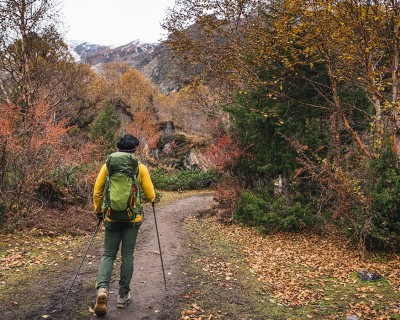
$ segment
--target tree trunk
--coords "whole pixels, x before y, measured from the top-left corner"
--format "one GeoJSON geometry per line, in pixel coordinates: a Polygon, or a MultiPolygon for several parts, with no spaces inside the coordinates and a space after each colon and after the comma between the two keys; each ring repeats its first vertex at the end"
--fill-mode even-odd
{"type": "Polygon", "coordinates": [[[372,155],[365,144],[364,144],[359,135],[351,126],[350,122],[349,122],[344,110],[343,110],[337,90],[336,81],[329,67],[328,66],[329,70],[329,75],[331,83],[332,93],[335,107],[340,118],[345,128],[352,136],[354,140],[359,147],[362,152],[369,158],[371,159],[372,155]]]}
{"type": "Polygon", "coordinates": [[[394,59],[392,73],[392,103],[393,107],[392,114],[393,123],[394,149],[396,153],[400,156],[400,107],[398,103],[398,90],[399,82],[398,75],[400,55],[399,48],[399,37],[398,39],[399,31],[399,27],[396,19],[394,22],[393,48],[394,52],[394,59]]]}
{"type": "Polygon", "coordinates": [[[290,185],[289,181],[290,181],[288,172],[285,170],[282,175],[281,177],[282,179],[282,191],[285,198],[285,204],[288,206],[292,206],[293,204],[293,200],[291,196],[290,189],[290,185]]]}
{"type": "Polygon", "coordinates": [[[6,171],[6,162],[7,158],[6,151],[6,146],[5,142],[1,142],[0,140],[0,189],[3,187],[4,179],[6,171]]]}

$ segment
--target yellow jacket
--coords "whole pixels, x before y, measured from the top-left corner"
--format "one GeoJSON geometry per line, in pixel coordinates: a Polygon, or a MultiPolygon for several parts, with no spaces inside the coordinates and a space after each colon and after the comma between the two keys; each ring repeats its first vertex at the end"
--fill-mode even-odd
{"type": "MultiPolygon", "coordinates": [[[[102,213],[102,206],[104,190],[107,174],[107,168],[105,163],[101,169],[98,175],[94,186],[93,199],[94,205],[94,209],[96,213],[102,213]]],[[[146,166],[139,162],[138,170],[139,168],[138,180],[141,185],[144,194],[147,199],[153,202],[155,199],[155,192],[153,184],[151,180],[149,172],[146,166]]],[[[142,219],[142,215],[138,215],[135,220],[135,222],[140,222],[142,219]]],[[[107,221],[113,221],[107,217],[106,218],[107,221]]]]}

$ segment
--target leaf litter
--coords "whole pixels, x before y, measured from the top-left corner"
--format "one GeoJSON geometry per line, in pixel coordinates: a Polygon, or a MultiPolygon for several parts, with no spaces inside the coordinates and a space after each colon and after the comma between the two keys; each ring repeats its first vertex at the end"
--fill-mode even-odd
{"type": "MultiPolygon", "coordinates": [[[[0,235],[0,271],[19,271],[24,268],[46,265],[57,265],[64,260],[71,260],[79,258],[79,254],[73,256],[73,251],[79,243],[74,237],[69,235],[47,236],[43,235],[38,229],[31,229],[23,233],[6,235],[0,235]]],[[[86,237],[79,237],[80,240],[86,237]]],[[[91,258],[88,254],[87,258],[91,258]]]]}
{"type": "MultiPolygon", "coordinates": [[[[295,314],[302,313],[304,318],[313,318],[336,319],[340,317],[355,315],[363,319],[392,319],[400,316],[400,256],[395,254],[371,254],[366,258],[361,258],[357,250],[349,245],[345,239],[336,234],[317,235],[309,232],[299,233],[279,233],[263,235],[254,228],[235,225],[226,225],[212,217],[202,218],[206,219],[208,235],[217,233],[223,238],[239,246],[245,255],[247,265],[251,273],[264,288],[267,301],[287,309],[295,314]],[[385,278],[369,283],[359,280],[356,273],[361,269],[372,270],[380,274],[385,278]]],[[[194,262],[211,278],[214,285],[236,290],[230,280],[236,280],[238,269],[217,254],[212,252],[211,257],[205,257],[194,262]]],[[[186,320],[192,319],[199,320],[224,316],[220,314],[213,314],[204,306],[197,308],[191,306],[181,312],[181,319],[186,320]]],[[[196,296],[193,291],[192,294],[186,294],[185,298],[196,296]]],[[[207,239],[207,234],[200,235],[207,239]]]]}
{"type": "MultiPolygon", "coordinates": [[[[339,316],[356,315],[363,319],[389,319],[398,318],[400,313],[400,260],[398,255],[372,255],[362,260],[356,250],[348,246],[345,240],[335,235],[323,236],[307,233],[280,233],[268,235],[260,235],[256,229],[234,225],[225,225],[212,218],[208,218],[208,234],[202,235],[206,241],[209,234],[216,233],[227,240],[240,246],[246,257],[246,263],[252,274],[264,288],[266,301],[294,311],[305,309],[304,318],[314,318],[335,319],[339,316]],[[366,283],[359,280],[356,275],[360,269],[373,270],[383,275],[384,279],[373,283],[366,283]]],[[[22,234],[0,234],[0,269],[3,275],[0,279],[0,287],[7,288],[9,274],[44,265],[55,266],[63,260],[81,259],[80,253],[74,254],[76,246],[80,243],[73,237],[68,235],[52,236],[43,235],[39,230],[33,229],[22,234]]],[[[238,267],[226,260],[211,249],[210,255],[197,261],[203,272],[207,273],[218,286],[227,290],[239,290],[234,286],[239,273],[238,267]]],[[[198,320],[224,318],[223,312],[207,310],[207,306],[199,303],[194,303],[181,312],[181,320],[193,319],[198,320]]],[[[196,288],[183,297],[188,300],[203,293],[200,288],[196,288]]],[[[88,263],[97,259],[88,255],[88,263]]],[[[84,237],[78,237],[81,241],[86,241],[84,237]]]]}

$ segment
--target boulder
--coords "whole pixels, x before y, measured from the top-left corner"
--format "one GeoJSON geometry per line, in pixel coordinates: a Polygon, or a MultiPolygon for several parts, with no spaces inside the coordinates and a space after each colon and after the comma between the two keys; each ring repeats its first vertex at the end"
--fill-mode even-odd
{"type": "Polygon", "coordinates": [[[363,270],[359,270],[358,272],[358,276],[361,280],[366,281],[375,281],[380,279],[384,277],[383,276],[376,272],[374,272],[363,270]]]}

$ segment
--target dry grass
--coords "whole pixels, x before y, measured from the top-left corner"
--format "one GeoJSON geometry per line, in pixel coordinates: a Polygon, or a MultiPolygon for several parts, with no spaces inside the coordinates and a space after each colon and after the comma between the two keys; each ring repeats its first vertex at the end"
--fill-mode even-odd
{"type": "Polygon", "coordinates": [[[177,200],[193,196],[202,195],[211,195],[213,194],[213,190],[188,190],[180,192],[172,191],[160,191],[160,204],[167,204],[177,200]]]}

